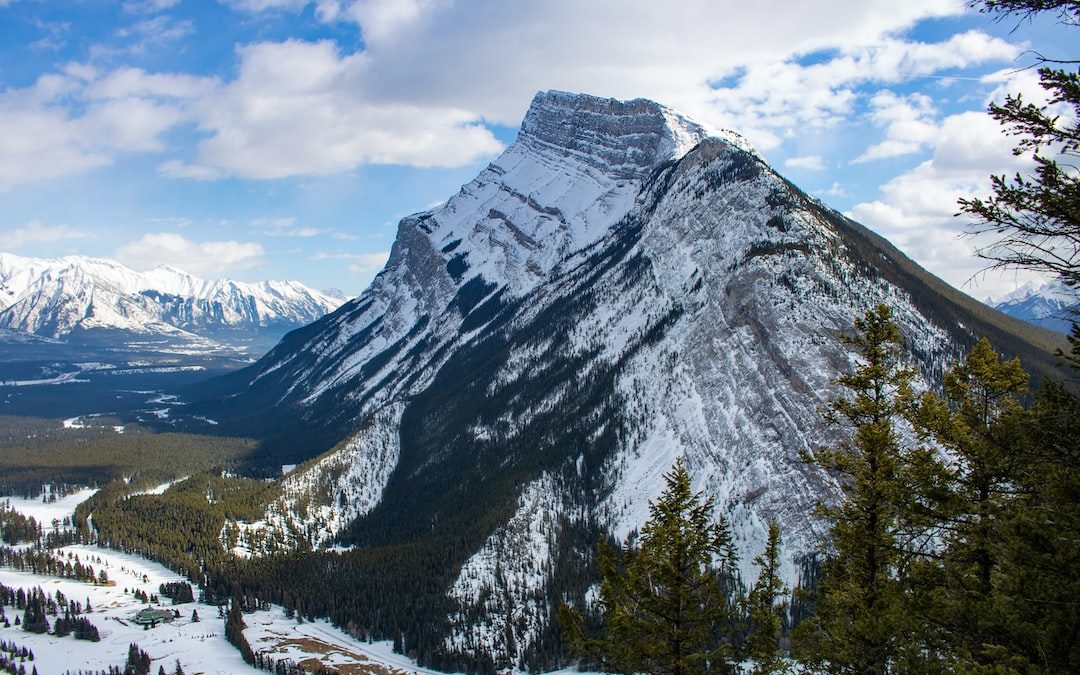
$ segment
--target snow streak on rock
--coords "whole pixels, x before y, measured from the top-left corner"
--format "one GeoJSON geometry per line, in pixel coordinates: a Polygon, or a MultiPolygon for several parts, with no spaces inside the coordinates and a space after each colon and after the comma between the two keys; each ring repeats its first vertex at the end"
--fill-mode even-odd
{"type": "Polygon", "coordinates": [[[508,522],[491,535],[482,548],[462,568],[448,595],[459,607],[450,617],[452,631],[445,641],[448,651],[462,653],[488,653],[496,656],[502,663],[526,671],[525,649],[537,639],[543,626],[551,620],[547,583],[553,570],[559,531],[559,514],[563,510],[556,482],[548,473],[524,488],[518,501],[518,508],[508,522]]]}
{"type": "Polygon", "coordinates": [[[799,460],[799,452],[831,440],[818,411],[837,390],[832,382],[855,358],[839,340],[857,315],[882,302],[892,307],[914,360],[933,383],[974,338],[973,328],[1004,331],[975,304],[958,297],[877,236],[801,192],[776,173],[743,140],[728,132],[714,132],[656,104],[550,92],[536,95],[516,143],[443,206],[402,220],[387,266],[365,293],[318,323],[292,335],[237,380],[236,405],[249,396],[314,427],[338,429],[351,440],[289,477],[262,531],[277,532],[281,543],[323,545],[359,517],[355,531],[397,535],[417,523],[462,522],[462,514],[437,511],[493,504],[481,516],[502,523],[492,530],[440,533],[470,553],[448,592],[453,608],[443,642],[446,652],[521,669],[542,650],[556,593],[581,592],[566,582],[569,556],[588,557],[598,530],[625,539],[644,522],[675,457],[683,457],[700,488],[732,522],[748,582],[750,561],[763,547],[767,521],[775,517],[785,534],[787,577],[792,581],[799,558],[817,552],[825,526],[811,515],[814,504],[837,496],[833,478],[799,460]]]}
{"type": "Polygon", "coordinates": [[[374,417],[368,426],[322,457],[294,470],[280,482],[281,496],[269,505],[264,519],[256,523],[228,523],[223,530],[222,537],[227,548],[243,555],[256,555],[290,549],[320,548],[329,545],[340,531],[355,519],[365,514],[378,503],[390,474],[397,463],[399,448],[398,427],[404,404],[395,404],[374,417]]]}

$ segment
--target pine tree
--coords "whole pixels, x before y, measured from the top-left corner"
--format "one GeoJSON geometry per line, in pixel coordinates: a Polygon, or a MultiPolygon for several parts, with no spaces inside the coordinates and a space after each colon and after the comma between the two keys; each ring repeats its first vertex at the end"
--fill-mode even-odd
{"type": "Polygon", "coordinates": [[[918,422],[949,455],[951,462],[938,491],[926,494],[925,502],[934,510],[945,546],[940,556],[940,566],[925,565],[937,578],[927,583],[934,586],[928,610],[932,615],[928,624],[946,630],[948,643],[944,648],[961,661],[985,662],[981,655],[985,647],[994,643],[1002,616],[995,608],[994,582],[1001,560],[1001,543],[1005,534],[1003,527],[1014,504],[1020,467],[1030,456],[1027,437],[1028,415],[1018,398],[1027,392],[1028,377],[1017,359],[1004,361],[984,338],[944,377],[945,400],[927,392],[920,403],[918,422]]]}
{"type": "MultiPolygon", "coordinates": [[[[985,656],[1020,672],[1080,672],[1080,493],[1080,403],[1075,388],[1051,381],[1039,392],[1029,428],[1033,456],[1021,466],[1015,481],[1018,491],[1000,547],[999,575],[993,577],[1002,632],[997,643],[984,646],[985,656]]],[[[994,196],[986,200],[961,200],[961,208],[978,219],[971,232],[998,234],[997,240],[980,252],[996,266],[1011,266],[1056,274],[1073,288],[1080,288],[1080,178],[1075,169],[1080,153],[1080,73],[1075,72],[1075,62],[1046,58],[1035,52],[1040,63],[1039,76],[1052,108],[1025,103],[1019,95],[1008,97],[1004,106],[991,106],[990,113],[1019,139],[1014,154],[1032,154],[1036,167],[1032,176],[993,177],[994,196]],[[1068,64],[1068,69],[1048,67],[1068,64]]],[[[983,11],[1027,18],[1050,11],[1064,25],[1080,28],[1080,3],[1075,0],[983,0],[972,3],[983,11]]],[[[1073,321],[1070,352],[1062,355],[1073,368],[1080,369],[1080,325],[1073,321]]]]}
{"type": "MultiPolygon", "coordinates": [[[[976,219],[968,229],[972,235],[993,237],[991,242],[977,249],[978,255],[990,261],[992,267],[1012,267],[1037,270],[1058,275],[1069,285],[1080,288],[1080,177],[1074,169],[1080,154],[1080,74],[1072,70],[1053,68],[1046,65],[1065,63],[1037,55],[1043,66],[1038,72],[1050,106],[1040,106],[1024,101],[1020,94],[1007,96],[1004,105],[991,104],[989,114],[1007,128],[1009,134],[1020,138],[1014,149],[1015,156],[1030,154],[1035,164],[1032,175],[992,176],[993,196],[986,199],[960,199],[961,209],[976,219]],[[1058,114],[1055,108],[1064,109],[1064,114],[1058,114]]],[[[1064,25],[1080,26],[1080,3],[1075,0],[983,0],[973,3],[983,11],[1025,17],[1048,11],[1056,14],[1064,25]]]]}
{"type": "Polygon", "coordinates": [[[759,572],[758,578],[748,597],[751,632],[747,642],[747,652],[755,663],[753,674],[775,673],[783,670],[784,664],[777,651],[782,628],[781,609],[776,602],[787,590],[780,575],[780,527],[774,520],[769,522],[767,542],[764,552],[753,560],[759,572]]]}
{"type": "Polygon", "coordinates": [[[600,592],[603,615],[603,635],[597,639],[586,635],[583,616],[565,605],[559,613],[568,650],[595,661],[607,670],[678,675],[707,672],[735,672],[731,609],[728,594],[734,574],[736,556],[729,525],[723,517],[713,520],[714,501],[692,491],[690,474],[679,460],[665,477],[666,489],[658,500],[650,503],[650,519],[643,527],[638,548],[624,547],[619,555],[602,539],[598,554],[602,581],[600,592]]]}
{"type": "Polygon", "coordinates": [[[1018,671],[1040,673],[1080,672],[1080,491],[1080,398],[1059,384],[1049,383],[1041,390],[1033,408],[1030,426],[1033,454],[1021,465],[1017,480],[1018,492],[999,547],[1002,552],[995,590],[1002,634],[988,655],[1010,664],[1018,671]]]}
{"type": "Polygon", "coordinates": [[[914,399],[910,384],[915,372],[902,364],[903,339],[888,307],[881,305],[855,320],[856,336],[844,336],[842,341],[858,353],[861,362],[852,373],[840,376],[837,381],[849,391],[849,397],[832,398],[824,415],[828,423],[850,429],[852,434],[837,447],[819,449],[805,457],[839,478],[845,499],[836,506],[819,505],[818,512],[832,522],[831,539],[835,552],[824,564],[816,601],[817,615],[801,623],[795,634],[796,653],[816,667],[831,672],[888,673],[908,643],[902,586],[897,574],[907,561],[901,552],[914,536],[910,508],[914,501],[910,484],[911,451],[900,444],[896,424],[912,414],[914,399]]]}
{"type": "Polygon", "coordinates": [[[126,675],[149,675],[151,666],[151,660],[149,656],[146,652],[139,648],[137,644],[131,643],[129,646],[129,650],[123,673],[126,675]]]}

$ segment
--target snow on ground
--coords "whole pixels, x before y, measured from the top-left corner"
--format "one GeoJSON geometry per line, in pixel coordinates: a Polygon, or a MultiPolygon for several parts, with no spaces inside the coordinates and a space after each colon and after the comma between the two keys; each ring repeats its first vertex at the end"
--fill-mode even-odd
{"type": "MultiPolygon", "coordinates": [[[[185,580],[162,566],[135,555],[87,545],[75,545],[56,550],[55,554],[77,556],[81,562],[105,571],[111,584],[101,585],[51,577],[0,567],[0,584],[28,590],[39,586],[49,596],[59,591],[70,600],[89,601],[93,611],[86,616],[99,630],[102,640],[97,643],[29,633],[14,625],[14,617],[22,614],[11,607],[5,608],[12,625],[6,629],[0,623],[0,639],[31,649],[36,656],[33,664],[41,675],[59,675],[67,671],[98,670],[125,663],[129,644],[136,643],[153,658],[151,672],[157,672],[159,664],[171,673],[178,658],[188,675],[217,675],[260,672],[244,663],[238,651],[224,639],[224,622],[215,606],[197,602],[175,606],[181,617],[146,631],[131,621],[138,611],[148,606],[133,596],[135,590],[158,595],[161,583],[185,580]],[[197,610],[200,621],[192,621],[192,612],[197,610]]],[[[245,615],[245,634],[255,652],[265,652],[277,659],[290,659],[306,665],[332,668],[345,675],[418,673],[435,675],[439,672],[422,668],[406,657],[392,652],[392,642],[369,643],[358,640],[324,620],[299,622],[286,616],[283,607],[271,605],[270,609],[245,615]]],[[[45,522],[71,515],[76,505],[96,492],[88,488],[51,503],[11,498],[12,507],[45,522]]],[[[175,607],[167,603],[159,606],[168,610],[175,607]]]]}
{"type": "Polygon", "coordinates": [[[265,652],[275,659],[290,659],[305,666],[336,667],[343,674],[375,673],[379,675],[414,673],[442,675],[440,672],[419,667],[410,658],[392,652],[392,641],[370,643],[358,641],[324,621],[298,623],[296,619],[287,618],[282,608],[274,606],[270,611],[261,611],[243,616],[246,624],[245,634],[254,652],[265,652]]]}
{"type": "Polygon", "coordinates": [[[0,386],[25,386],[48,385],[89,382],[89,380],[76,378],[84,371],[74,371],[76,372],[63,373],[50,378],[35,379],[29,380],[0,380],[0,386]]]}
{"type": "MultiPolygon", "coordinates": [[[[102,633],[99,643],[27,633],[14,624],[9,628],[0,627],[0,638],[30,648],[36,656],[34,663],[41,675],[60,674],[68,670],[104,669],[111,665],[123,665],[129,644],[136,643],[153,658],[152,673],[162,664],[170,673],[178,658],[186,673],[207,675],[260,672],[244,663],[239,654],[224,638],[224,622],[215,606],[196,602],[174,606],[166,604],[159,607],[179,610],[180,618],[148,630],[131,623],[136,613],[147,606],[132,595],[135,589],[154,595],[162,583],[184,579],[159,565],[136,556],[90,546],[78,545],[62,548],[59,553],[75,555],[98,570],[104,569],[112,585],[105,586],[0,568],[0,583],[15,588],[41,587],[49,596],[61,591],[67,598],[90,603],[94,610],[86,616],[102,633]],[[192,611],[198,611],[200,622],[192,621],[192,611]]],[[[392,652],[391,642],[366,643],[354,638],[323,620],[301,623],[287,617],[282,607],[272,605],[270,610],[245,614],[246,636],[254,651],[312,666],[333,667],[347,675],[415,673],[435,674],[439,671],[425,670],[406,657],[392,652]]],[[[9,606],[8,613],[11,620],[19,613],[9,606]]]]}
{"type": "MultiPolygon", "coordinates": [[[[85,429],[91,426],[84,420],[88,419],[113,414],[111,413],[93,413],[65,419],[62,423],[63,428],[68,429],[85,429]]],[[[119,434],[125,433],[125,425],[114,425],[112,427],[115,432],[119,434]]]]}
{"type": "Polygon", "coordinates": [[[24,516],[32,517],[48,532],[54,519],[62,522],[65,517],[72,517],[76,506],[90,497],[97,492],[97,488],[85,488],[58,499],[53,502],[43,502],[41,497],[26,499],[14,496],[7,498],[14,510],[21,512],[24,516]]]}
{"type": "Polygon", "coordinates": [[[137,491],[129,493],[129,496],[142,495],[161,495],[167,490],[175,484],[183,481],[187,479],[187,476],[170,481],[165,482],[151,488],[137,491]]]}
{"type": "MultiPolygon", "coordinates": [[[[152,673],[162,664],[170,673],[178,658],[187,673],[215,674],[257,672],[243,662],[238,651],[224,640],[224,620],[218,619],[216,607],[195,603],[177,606],[182,618],[147,631],[131,622],[137,612],[146,606],[132,595],[134,589],[156,594],[161,582],[181,580],[178,576],[139,558],[88,546],[72,546],[61,550],[66,555],[69,551],[98,569],[104,569],[115,585],[103,586],[0,568],[0,582],[11,587],[33,588],[40,586],[46,594],[63,593],[67,598],[91,603],[93,610],[87,617],[100,631],[101,642],[76,641],[72,636],[57,638],[49,634],[38,635],[25,632],[20,627],[0,628],[0,638],[31,649],[36,656],[34,664],[41,675],[60,674],[70,670],[105,669],[112,665],[123,666],[129,645],[135,642],[153,658],[152,673]],[[191,620],[191,610],[197,610],[202,620],[196,623],[191,620]]],[[[7,608],[10,614],[17,615],[13,608],[7,608]]]]}

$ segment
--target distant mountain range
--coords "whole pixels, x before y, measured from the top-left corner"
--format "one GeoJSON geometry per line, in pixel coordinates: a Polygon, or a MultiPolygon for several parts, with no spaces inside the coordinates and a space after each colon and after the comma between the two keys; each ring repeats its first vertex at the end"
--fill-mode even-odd
{"type": "Polygon", "coordinates": [[[1060,281],[1040,283],[1029,282],[995,302],[987,301],[990,305],[1008,315],[1056,331],[1066,333],[1071,331],[1071,322],[1077,318],[1076,312],[1080,310],[1080,292],[1070,288],[1060,281]]]}
{"type": "Polygon", "coordinates": [[[312,322],[341,305],[346,299],[316,290],[294,281],[239,282],[227,279],[208,281],[165,265],[142,273],[110,260],[76,256],[39,260],[0,252],[0,328],[4,339],[19,339],[19,333],[72,342],[100,340],[102,335],[163,336],[173,340],[197,342],[249,343],[253,338],[274,341],[290,330],[312,322]]]}

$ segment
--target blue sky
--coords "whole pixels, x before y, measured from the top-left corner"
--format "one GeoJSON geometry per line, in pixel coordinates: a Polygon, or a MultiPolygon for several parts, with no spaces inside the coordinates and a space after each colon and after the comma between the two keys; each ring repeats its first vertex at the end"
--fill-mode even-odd
{"type": "Polygon", "coordinates": [[[507,2],[501,0],[71,0],[0,0],[0,250],[28,256],[87,255],[114,258],[139,269],[166,262],[206,277],[287,278],[356,295],[380,268],[394,237],[397,219],[449,197],[510,142],[535,90],[561,89],[622,98],[650,97],[706,122],[745,134],[771,163],[800,186],[886,236],[927,268],[978,297],[1003,294],[1030,277],[1020,274],[974,276],[981,267],[955,216],[957,196],[986,193],[989,174],[1025,169],[984,109],[1010,92],[1040,95],[1027,48],[1062,58],[1077,58],[1080,39],[1052,21],[995,21],[951,0],[783,2],[562,0],[507,2]]]}

